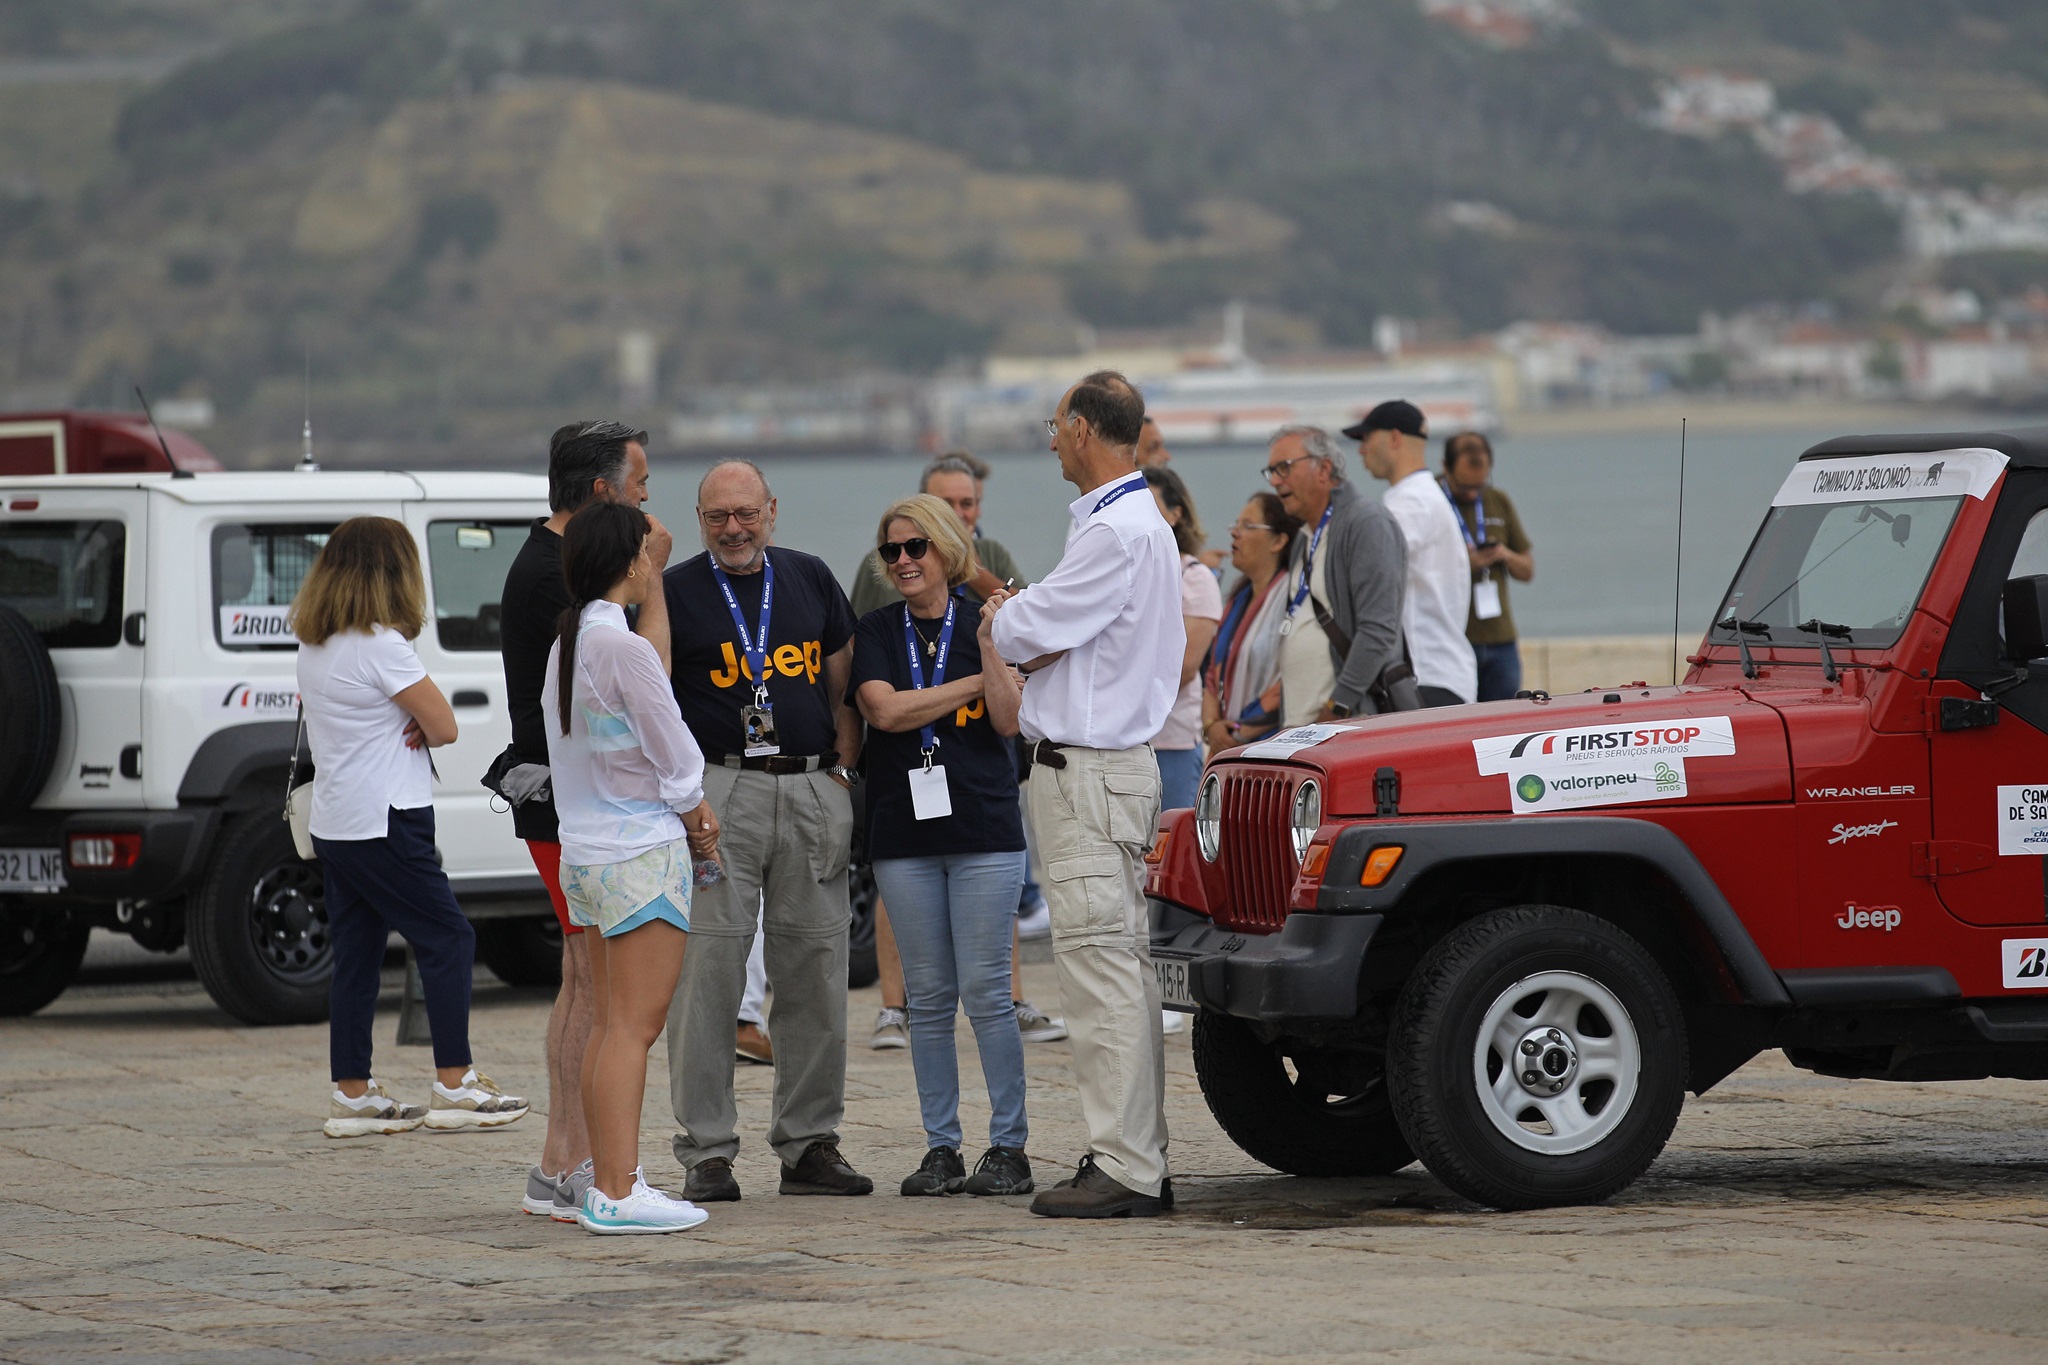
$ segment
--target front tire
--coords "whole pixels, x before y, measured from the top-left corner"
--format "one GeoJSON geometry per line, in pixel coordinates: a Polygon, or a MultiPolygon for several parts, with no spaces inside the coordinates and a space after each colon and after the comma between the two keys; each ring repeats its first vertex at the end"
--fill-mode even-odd
{"type": "Polygon", "coordinates": [[[56,999],[75,978],[87,950],[90,926],[73,921],[63,909],[22,898],[0,898],[0,1018],[31,1015],[56,999]]]}
{"type": "Polygon", "coordinates": [[[1426,955],[1404,988],[1396,1008],[1390,1046],[1390,1088],[1400,1128],[1430,1171],[1460,1195],[1494,1208],[1523,1209],[1599,1202],[1633,1182],[1660,1153],[1674,1127],[1683,1099],[1687,1046],[1680,1006],[1656,959],[1616,925],[1580,911],[1552,906],[1521,906],[1495,912],[1457,927],[1426,955]]]}
{"type": "Polygon", "coordinates": [[[1212,1114],[1228,1136],[1251,1157],[1275,1169],[1299,1176],[1380,1176],[1401,1169],[1415,1158],[1392,1113],[1381,1058],[1314,1048],[1285,1039],[1270,1043],[1261,1040],[1244,1020],[1204,1009],[1196,1014],[1191,1048],[1199,1083],[1212,1114]]]}
{"type": "Polygon", "coordinates": [[[226,825],[198,895],[188,904],[188,939],[195,971],[216,1005],[241,1022],[259,1025],[313,1023],[327,1019],[333,960],[320,867],[298,858],[287,822],[266,809],[239,815],[226,825]]]}

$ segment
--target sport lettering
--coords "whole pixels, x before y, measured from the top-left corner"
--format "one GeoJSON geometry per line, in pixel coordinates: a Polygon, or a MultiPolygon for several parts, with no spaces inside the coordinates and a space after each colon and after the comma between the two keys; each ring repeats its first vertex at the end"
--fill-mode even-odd
{"type": "MultiPolygon", "coordinates": [[[[822,643],[817,639],[798,644],[788,644],[778,647],[769,654],[766,665],[770,677],[778,673],[791,678],[801,678],[815,685],[822,668],[822,643]]],[[[751,668],[739,655],[733,642],[728,640],[720,645],[725,666],[709,670],[710,681],[719,688],[732,688],[744,677],[751,685],[753,678],[751,668]]]]}

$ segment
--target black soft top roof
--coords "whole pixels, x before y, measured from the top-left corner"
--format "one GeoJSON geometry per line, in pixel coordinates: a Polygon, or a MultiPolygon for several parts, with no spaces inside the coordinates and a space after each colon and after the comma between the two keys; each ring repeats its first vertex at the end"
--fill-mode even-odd
{"type": "Polygon", "coordinates": [[[1917,453],[1966,448],[1986,448],[2006,453],[2014,467],[2048,468],[2048,426],[2028,426],[1998,431],[1933,432],[1857,435],[1834,438],[1812,446],[1801,455],[1801,460],[1856,455],[1917,453]]]}

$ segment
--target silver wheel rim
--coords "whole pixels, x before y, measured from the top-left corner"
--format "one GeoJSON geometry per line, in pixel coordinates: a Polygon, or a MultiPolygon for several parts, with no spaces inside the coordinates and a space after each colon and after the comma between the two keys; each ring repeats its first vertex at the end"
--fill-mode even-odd
{"type": "Polygon", "coordinates": [[[1477,1095],[1490,1122],[1519,1149],[1554,1157],[1586,1150],[1609,1136],[1628,1115],[1639,1086],[1641,1046],[1632,1020],[1615,995],[1597,981],[1574,971],[1551,971],[1524,978],[1504,990],[1484,1013],[1472,1052],[1477,1095]]]}

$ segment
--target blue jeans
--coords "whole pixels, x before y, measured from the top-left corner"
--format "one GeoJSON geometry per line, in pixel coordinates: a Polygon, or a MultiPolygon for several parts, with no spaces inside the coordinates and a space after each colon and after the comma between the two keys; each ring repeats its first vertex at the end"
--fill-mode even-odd
{"type": "Polygon", "coordinates": [[[1477,644],[1473,646],[1478,666],[1478,702],[1512,699],[1521,687],[1522,670],[1517,641],[1495,644],[1477,644]]]}
{"type": "Polygon", "coordinates": [[[1154,749],[1154,755],[1159,770],[1161,786],[1159,807],[1161,811],[1195,806],[1203,768],[1203,755],[1199,747],[1184,749],[1154,749]]]}
{"type": "Polygon", "coordinates": [[[877,860],[872,868],[897,941],[905,979],[911,1051],[923,1123],[930,1147],[960,1147],[959,1084],[954,1021],[963,1002],[975,1036],[991,1105],[990,1144],[1022,1149],[1027,1139],[1024,1051],[1014,1010],[1010,966],[1015,909],[1027,858],[1022,851],[877,860]]]}

